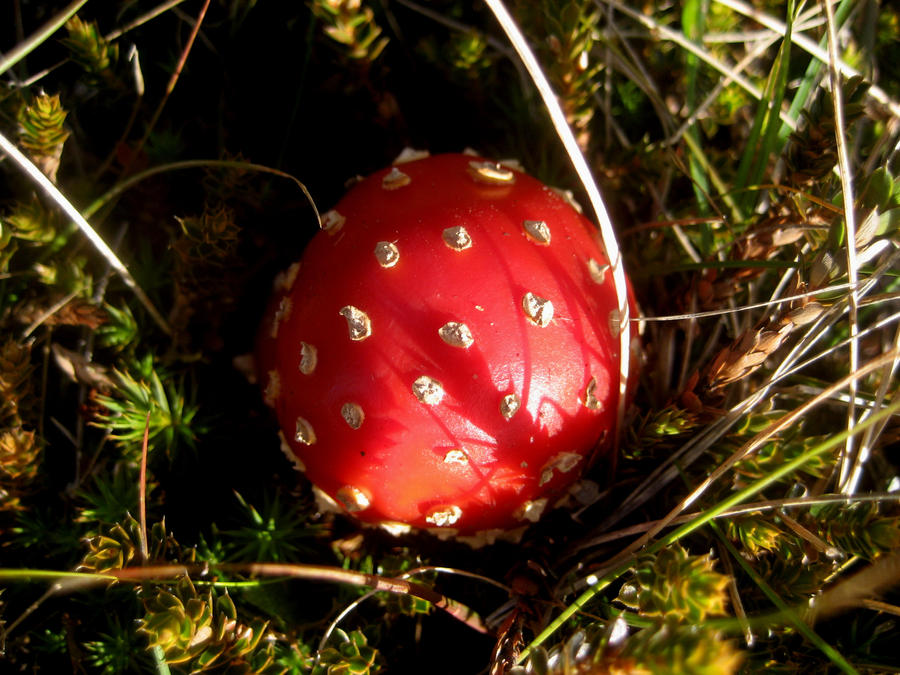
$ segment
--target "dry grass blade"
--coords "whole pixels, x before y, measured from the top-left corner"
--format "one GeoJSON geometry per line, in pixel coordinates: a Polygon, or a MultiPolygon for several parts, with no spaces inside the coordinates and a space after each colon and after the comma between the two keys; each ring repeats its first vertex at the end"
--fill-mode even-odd
{"type": "MultiPolygon", "coordinates": [[[[695,125],[715,102],[722,92],[731,82],[735,81],[735,76],[727,74],[708,95],[684,121],[676,131],[667,141],[674,146],[682,139],[690,128],[695,125]]],[[[780,38],[773,35],[769,39],[761,40],[739,61],[734,66],[731,72],[742,73],[754,62],[766,53],[780,38]]]]}
{"type": "Polygon", "coordinates": [[[900,355],[896,349],[870,361],[855,371],[830,386],[817,395],[774,422],[742,446],[716,468],[686,497],[642,536],[615,556],[603,564],[603,569],[614,568],[642,548],[684,510],[694,503],[717,481],[740,460],[746,458],[770,438],[779,432],[789,427],[815,407],[827,400],[835,393],[848,387],[851,382],[859,379],[893,361],[900,355]]]}
{"type": "MultiPolygon", "coordinates": [[[[863,502],[900,502],[900,494],[886,493],[872,493],[849,496],[838,494],[826,494],[810,497],[789,498],[748,503],[727,510],[720,514],[718,518],[728,518],[758,512],[806,507],[828,504],[845,504],[863,502]]],[[[581,543],[580,548],[582,550],[644,533],[656,527],[662,520],[653,520],[603,534],[581,543]]],[[[683,524],[696,518],[700,513],[695,511],[677,516],[668,523],[669,527],[683,524]]],[[[579,589],[584,586],[576,584],[574,588],[579,589]]]]}
{"type": "MultiPolygon", "coordinates": [[[[785,24],[772,17],[761,10],[740,0],[716,0],[716,2],[750,18],[777,34],[783,35],[786,29],[785,24]]],[[[858,70],[839,58],[832,61],[827,52],[821,49],[818,45],[805,35],[799,34],[794,37],[795,43],[819,61],[825,63],[831,62],[841,74],[848,78],[861,74],[858,70]]],[[[880,103],[886,106],[894,117],[900,118],[900,103],[891,99],[885,91],[873,83],[868,90],[869,95],[880,103]]]]}
{"type": "MultiPolygon", "coordinates": [[[[789,282],[789,294],[784,298],[773,299],[770,303],[780,305],[778,314],[760,322],[752,328],[745,331],[715,357],[707,369],[705,377],[709,389],[713,391],[743,379],[764,365],[765,361],[781,347],[794,330],[815,323],[826,311],[826,307],[813,299],[817,295],[823,292],[818,290],[807,292],[807,285],[793,277],[789,282]]],[[[840,287],[856,290],[854,284],[847,284],[840,287]]]]}
{"type": "Polygon", "coordinates": [[[24,58],[32,51],[43,43],[69,20],[80,8],[86,4],[87,0],[75,0],[67,6],[44,24],[34,35],[19,43],[5,55],[0,54],[0,74],[4,73],[24,58]]]}
{"type": "MultiPolygon", "coordinates": [[[[849,341],[841,342],[803,361],[803,356],[825,337],[846,309],[846,296],[812,323],[802,337],[781,360],[766,381],[748,396],[730,407],[725,414],[705,427],[654,470],[593,530],[594,534],[604,532],[646,502],[664,486],[679,476],[679,469],[673,465],[677,462],[682,467],[690,466],[720,439],[741,419],[769,397],[774,386],[799,372],[803,369],[847,346],[849,341]]],[[[863,281],[859,289],[860,296],[864,296],[875,287],[877,283],[893,270],[900,252],[890,256],[863,281]]],[[[894,314],[878,320],[863,333],[871,334],[897,321],[898,315],[894,314]]],[[[800,294],[800,303],[809,299],[809,294],[800,294]]]]}
{"type": "Polygon", "coordinates": [[[38,168],[35,164],[0,132],[0,149],[8,155],[30,179],[38,185],[41,189],[78,227],[132,291],[159,327],[167,334],[171,334],[171,330],[166,321],[137,282],[124,264],[82,215],[60,191],[38,168]]]}
{"type": "Polygon", "coordinates": [[[77,291],[73,291],[68,294],[55,303],[34,320],[22,333],[22,339],[25,340],[39,327],[51,318],[55,314],[61,310],[71,301],[77,296],[77,291]]]}
{"type": "MultiPolygon", "coordinates": [[[[104,39],[109,42],[114,42],[129,32],[158,17],[162,16],[171,9],[185,2],[185,0],[167,0],[156,7],[148,11],[128,24],[104,35],[104,39]]],[[[33,86],[68,61],[64,60],[34,73],[20,83],[23,88],[33,86]]],[[[129,50],[129,59],[137,60],[137,47],[133,44],[129,50]]],[[[139,95],[143,94],[142,89],[138,88],[139,95]]]]}
{"type": "Polygon", "coordinates": [[[770,308],[797,301],[808,300],[823,293],[842,291],[850,288],[850,284],[835,284],[820,289],[793,294],[762,302],[741,305],[724,309],[694,312],[682,314],[675,314],[660,316],[642,316],[636,320],[642,323],[690,320],[728,315],[746,311],[770,308]]]}
{"type": "Polygon", "coordinates": [[[161,15],[173,8],[185,2],[185,0],[167,0],[141,15],[122,27],[108,33],[104,36],[106,40],[111,41],[115,40],[127,33],[161,15]]]}
{"type": "MultiPolygon", "coordinates": [[[[867,430],[860,442],[860,449],[849,480],[850,486],[854,487],[858,485],[861,478],[863,469],[870,455],[873,440],[879,436],[885,427],[886,423],[867,430]]],[[[885,365],[880,384],[871,408],[862,415],[870,414],[882,407],[889,392],[889,388],[900,364],[900,359],[896,359],[891,363],[885,365]]],[[[895,351],[900,350],[900,326],[894,331],[893,347],[895,351]]]]}
{"type": "MultiPolygon", "coordinates": [[[[687,51],[696,56],[721,73],[750,94],[755,99],[760,100],[763,94],[761,90],[739,72],[710,55],[707,51],[688,40],[681,34],[656,21],[653,17],[645,15],[640,12],[617,0],[607,0],[610,5],[657,35],[676,44],[687,51]]],[[[783,122],[793,128],[797,122],[782,111],[780,115],[783,122]]]]}
{"type": "Polygon", "coordinates": [[[722,562],[724,571],[729,580],[728,587],[729,597],[734,608],[736,617],[743,633],[745,643],[748,648],[752,648],[756,641],[756,637],[748,619],[741,594],[734,571],[734,567],[731,558],[724,553],[728,553],[720,541],[719,546],[720,558],[722,562]]]}
{"type": "MultiPolygon", "coordinates": [[[[714,390],[743,379],[761,367],[764,363],[782,344],[796,325],[790,320],[783,320],[772,326],[770,321],[765,326],[747,331],[730,346],[721,352],[712,363],[707,374],[710,389],[714,390]]],[[[811,313],[813,321],[823,310],[821,306],[816,306],[811,313]]]]}
{"type": "MultiPolygon", "coordinates": [[[[859,362],[860,347],[858,338],[859,326],[858,313],[859,299],[857,286],[859,277],[859,264],[857,258],[857,234],[852,176],[847,145],[841,77],[836,64],[839,60],[837,32],[833,10],[829,0],[823,0],[822,4],[826,17],[826,30],[828,46],[828,67],[832,98],[834,102],[834,113],[839,175],[841,180],[847,248],[847,273],[851,288],[849,296],[849,322],[850,336],[849,365],[851,370],[855,370],[859,362]]],[[[842,491],[852,494],[857,488],[850,482],[854,452],[854,438],[849,436],[840,463],[839,486],[842,491]]],[[[855,422],[855,405],[856,381],[850,385],[850,401],[848,405],[848,428],[852,428],[855,422]]],[[[862,456],[863,448],[856,450],[862,456]]]]}
{"type": "MultiPolygon", "coordinates": [[[[142,137],[131,156],[134,158],[143,149],[161,116],[168,100],[175,88],[205,17],[210,4],[210,0],[205,1],[198,14],[190,34],[164,92],[142,137]]],[[[123,173],[128,173],[130,163],[124,168],[123,173]]]]}
{"type": "Polygon", "coordinates": [[[885,590],[900,584],[900,553],[894,553],[880,558],[869,566],[824,592],[816,598],[810,609],[809,622],[821,621],[846,610],[863,605],[865,601],[874,599],[885,590]]]}
{"type": "Polygon", "coordinates": [[[13,620],[3,626],[0,632],[0,642],[4,647],[7,640],[15,629],[38,609],[49,599],[59,593],[63,592],[65,586],[60,582],[52,584],[41,596],[32,603],[13,620]]]}
{"type": "MultiPolygon", "coordinates": [[[[779,480],[794,473],[810,460],[832,451],[842,443],[848,434],[861,432],[900,411],[900,402],[896,402],[871,418],[859,423],[853,431],[844,431],[831,437],[741,489],[732,493],[714,506],[702,512],[699,516],[652,543],[647,541],[657,530],[653,532],[608,561],[585,579],[589,588],[576,598],[538,635],[521,655],[520,661],[525,659],[537,649],[575,615],[580,612],[598,595],[629,570],[635,559],[636,551],[646,545],[646,553],[653,554],[681,540],[709,524],[728,510],[744,502],[779,480]]],[[[753,574],[761,588],[769,586],[738,553],[732,555],[748,572],[753,574]]],[[[817,644],[833,661],[847,663],[843,657],[824,642],[818,640],[817,644]]],[[[722,542],[731,551],[734,547],[726,538],[722,542]]],[[[768,594],[771,600],[781,602],[778,596],[768,594]]],[[[874,367],[881,365],[877,360],[867,365],[874,367]]],[[[853,376],[862,376],[858,372],[853,376]]]]}
{"type": "Polygon", "coordinates": [[[502,0],[485,0],[521,59],[540,94],[547,111],[582,184],[586,191],[598,221],[602,242],[611,267],[619,309],[618,326],[620,342],[619,351],[619,393],[617,411],[617,431],[621,433],[624,419],[631,347],[630,312],[624,267],[614,228],[603,199],[573,132],[567,122],[562,108],[534,54],[518,26],[509,13],[502,0]]]}

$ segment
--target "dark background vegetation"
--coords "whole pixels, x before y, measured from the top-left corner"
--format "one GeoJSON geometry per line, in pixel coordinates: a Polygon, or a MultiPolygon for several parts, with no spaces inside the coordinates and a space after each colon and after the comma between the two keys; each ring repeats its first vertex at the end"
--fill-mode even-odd
{"type": "MultiPolygon", "coordinates": [[[[647,368],[615,485],[608,485],[606,465],[589,475],[612,493],[577,518],[553,512],[521,542],[478,550],[420,535],[398,540],[317,511],[308,487],[280,452],[274,421],[233,360],[251,351],[274,275],[296,260],[317,226],[311,208],[294,183],[271,175],[209,168],[159,174],[136,185],[91,220],[164,313],[172,308],[173,339],[163,335],[115,276],[99,306],[131,309],[135,333],[123,344],[107,342],[86,321],[40,327],[27,339],[31,409],[22,413],[24,428],[39,432],[40,468],[19,494],[21,507],[3,509],[0,567],[73,570],[104,545],[97,537],[136,512],[139,442],[110,439],[110,414],[93,385],[62,376],[50,352],[54,344],[82,353],[90,345],[93,362],[110,376],[116,369],[142,381],[159,372],[173,400],[182,400],[197,416],[171,424],[174,438],[151,443],[148,522],[159,523],[177,540],[162,545],[167,560],[303,562],[396,574],[421,562],[466,570],[531,589],[516,601],[528,638],[572,598],[553,591],[567,573],[582,578],[592,562],[616,553],[619,542],[594,548],[581,570],[571,548],[677,447],[672,438],[700,429],[736,400],[718,392],[692,411],[677,378],[660,378],[657,338],[687,344],[681,329],[647,335],[647,368]],[[192,240],[179,223],[225,207],[230,215],[218,237],[203,230],[192,240]]],[[[340,197],[348,180],[386,166],[405,146],[441,152],[471,147],[488,156],[517,158],[538,179],[582,194],[539,100],[488,12],[480,3],[441,1],[426,3],[442,22],[395,2],[369,3],[388,44],[382,53],[356,58],[324,33],[325,21],[302,2],[214,0],[170,97],[152,129],[149,124],[186,45],[201,2],[190,0],[118,38],[118,60],[100,77],[73,59],[61,30],[6,74],[0,89],[0,131],[14,136],[19,107],[39,93],[57,94],[69,116],[57,184],[82,209],[126,176],[163,164],[188,159],[238,159],[282,170],[301,180],[323,212],[340,197]],[[147,92],[137,101],[127,52],[135,44],[147,92]],[[495,41],[466,61],[463,38],[495,41]],[[53,70],[29,88],[16,85],[46,67],[53,70]],[[469,34],[448,26],[449,21],[473,29],[469,34]]],[[[689,311],[701,271],[678,268],[688,261],[673,238],[631,228],[658,220],[720,215],[696,200],[683,147],[661,143],[671,132],[648,97],[618,70],[609,75],[610,96],[603,99],[598,72],[567,112],[586,129],[585,149],[615,220],[639,300],[649,315],[689,311]],[[612,119],[630,143],[617,142],[608,129],[612,119]]],[[[59,672],[149,672],[160,663],[134,625],[157,611],[148,605],[152,592],[127,585],[47,596],[32,608],[44,587],[21,582],[2,589],[3,622],[16,625],[4,642],[0,670],[59,672]]],[[[383,598],[366,602],[342,624],[348,633],[361,627],[394,672],[485,673],[495,643],[439,612],[428,614],[383,598]]],[[[20,241],[0,276],[0,334],[18,337],[34,315],[74,289],[89,299],[107,273],[103,261],[57,217],[46,241],[20,241]],[[34,272],[38,263],[56,270],[52,283],[34,272]]],[[[241,621],[269,620],[272,658],[242,654],[229,664],[238,671],[302,672],[331,618],[363,591],[333,584],[293,581],[233,590],[241,621]]],[[[729,89],[698,130],[706,156],[732,181],[753,123],[754,103],[729,89]]],[[[786,541],[782,559],[739,529],[728,533],[795,604],[821,586],[824,568],[797,563],[810,547],[779,523],[776,530],[786,541]]],[[[870,613],[816,627],[851,660],[896,668],[895,619],[870,613]]],[[[777,621],[743,668],[822,672],[834,664],[777,621]]],[[[678,49],[647,34],[632,40],[674,116],[687,94],[688,59],[678,49]]],[[[871,1],[857,31],[876,36],[868,46],[888,94],[898,97],[897,11],[871,1]]],[[[572,13],[601,25],[589,2],[517,2],[523,26],[546,61],[548,36],[558,33],[572,13]]],[[[2,10],[0,49],[9,50],[59,9],[58,4],[17,0],[2,10]]],[[[508,599],[500,590],[470,579],[441,576],[439,590],[487,616],[508,599]]],[[[879,532],[847,530],[874,559],[900,545],[899,518],[894,508],[867,515],[879,532]]],[[[78,16],[106,33],[149,10],[153,2],[88,2],[78,16]]],[[[760,208],[717,233],[690,236],[708,261],[769,215],[760,208]]],[[[5,217],[31,198],[31,186],[6,160],[1,167],[0,211],[5,217]]],[[[683,476],[695,482],[760,428],[747,423],[683,476]]],[[[672,564],[670,586],[690,578],[701,604],[725,590],[702,569],[672,564]]],[[[882,111],[872,112],[856,138],[862,157],[891,133],[882,111]]],[[[682,483],[666,486],[629,523],[660,517],[685,494],[682,483]]],[[[624,607],[612,597],[592,608],[602,620],[582,615],[570,628],[606,626],[624,607]]],[[[866,489],[882,490],[898,458],[886,441],[876,455],[882,475],[867,478],[866,489]]],[[[737,571],[750,615],[772,610],[764,595],[737,571]]],[[[728,652],[711,652],[708,662],[682,672],[732,672],[728,652]]],[[[733,621],[709,643],[683,642],[700,654],[741,631],[733,621]]],[[[825,381],[843,375],[847,360],[833,359],[813,373],[825,381]]],[[[679,29],[679,9],[646,5],[659,21],[679,29]]],[[[659,664],[675,650],[670,640],[645,660],[662,672],[681,672],[659,664]]],[[[715,537],[697,534],[689,549],[699,557],[718,545],[715,537]]],[[[828,413],[806,436],[840,431],[840,420],[828,413]]],[[[751,71],[761,85],[777,59],[773,49],[751,71]]],[[[711,357],[696,345],[684,357],[697,372],[711,357]]],[[[635,629],[655,625],[660,614],[634,612],[635,629]]],[[[788,79],[800,79],[808,63],[797,52],[788,79]]],[[[829,177],[817,199],[836,200],[837,184],[829,177]]],[[[604,667],[641,668],[643,654],[604,667]]],[[[797,486],[828,476],[826,467],[797,479],[797,486]]],[[[711,89],[720,75],[703,71],[699,87],[711,89]]],[[[780,16],[785,10],[772,1],[763,8],[780,16]]],[[[140,414],[141,406],[104,393],[140,414]]],[[[735,335],[725,334],[713,347],[723,349],[735,335]]],[[[724,485],[711,498],[726,497],[732,486],[724,485]]]]}

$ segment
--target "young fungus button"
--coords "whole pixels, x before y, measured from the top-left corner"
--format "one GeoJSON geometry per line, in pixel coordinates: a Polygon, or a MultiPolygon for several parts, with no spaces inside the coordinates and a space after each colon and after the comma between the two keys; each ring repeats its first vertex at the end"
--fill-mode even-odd
{"type": "Polygon", "coordinates": [[[551,235],[549,227],[546,222],[538,220],[523,220],[523,228],[529,239],[538,244],[543,245],[549,245],[551,240],[551,235]]]}
{"type": "Polygon", "coordinates": [[[461,251],[472,247],[472,240],[466,229],[462,226],[453,226],[443,230],[442,235],[443,240],[447,246],[456,251],[461,251]]]}
{"type": "Polygon", "coordinates": [[[415,380],[412,386],[412,390],[417,399],[422,403],[429,405],[438,405],[442,400],[445,394],[442,384],[438,381],[426,375],[422,375],[415,380]]]}
{"type": "Polygon", "coordinates": [[[551,301],[540,297],[528,291],[523,297],[522,302],[522,307],[526,317],[539,327],[545,327],[551,322],[554,313],[554,309],[551,301]]]}
{"type": "Polygon", "coordinates": [[[387,241],[379,241],[376,245],[374,252],[376,259],[381,267],[386,268],[390,268],[396,265],[399,259],[399,250],[394,243],[387,241]]]}
{"type": "Polygon", "coordinates": [[[344,316],[347,321],[350,339],[356,341],[360,341],[369,337],[372,333],[371,322],[368,316],[361,310],[351,305],[342,307],[339,313],[344,316]]]}
{"type": "Polygon", "coordinates": [[[442,326],[438,331],[441,338],[444,342],[451,346],[463,348],[467,348],[473,344],[474,339],[468,327],[463,323],[451,321],[442,326]]]}

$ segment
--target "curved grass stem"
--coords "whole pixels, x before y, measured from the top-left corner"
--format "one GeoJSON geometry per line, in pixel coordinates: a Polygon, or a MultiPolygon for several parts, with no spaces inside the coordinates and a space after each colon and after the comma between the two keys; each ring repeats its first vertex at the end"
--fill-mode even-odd
{"type": "Polygon", "coordinates": [[[266,166],[237,160],[222,160],[200,159],[198,160],[187,160],[160,165],[132,175],[114,186],[90,204],[82,213],[83,217],[88,218],[113,201],[120,195],[140,182],[156,175],[173,171],[202,168],[222,168],[265,173],[288,179],[296,184],[304,194],[313,210],[318,223],[321,228],[321,220],[319,212],[314,200],[306,187],[302,182],[290,174],[280,170],[266,166]]]}

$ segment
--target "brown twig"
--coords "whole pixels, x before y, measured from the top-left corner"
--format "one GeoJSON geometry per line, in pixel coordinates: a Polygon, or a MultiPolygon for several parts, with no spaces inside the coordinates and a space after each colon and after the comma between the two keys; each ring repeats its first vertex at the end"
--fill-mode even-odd
{"type": "Polygon", "coordinates": [[[211,0],[205,0],[190,35],[168,83],[163,96],[157,106],[143,136],[135,148],[127,164],[123,170],[123,174],[127,174],[131,164],[143,148],[156,125],[169,98],[176,86],[204,19],[211,0]]]}
{"type": "Polygon", "coordinates": [[[78,573],[43,570],[0,570],[0,581],[53,579],[54,585],[52,591],[69,592],[113,581],[135,583],[157,581],[168,581],[187,574],[194,578],[210,575],[211,571],[219,570],[226,573],[300,579],[368,587],[374,590],[416,597],[428,602],[479,633],[489,633],[479,615],[468,607],[426,586],[400,578],[391,578],[349,570],[338,567],[306,564],[272,563],[225,563],[212,568],[208,566],[175,564],[149,565],[112,570],[101,573],[78,573]]]}
{"type": "Polygon", "coordinates": [[[147,465],[149,438],[150,422],[150,412],[149,409],[146,415],[144,432],[142,442],[142,449],[139,480],[138,506],[140,525],[140,551],[142,564],[146,564],[149,558],[147,529],[146,506],[147,472],[147,465]]]}

